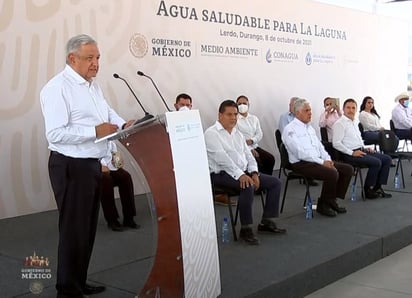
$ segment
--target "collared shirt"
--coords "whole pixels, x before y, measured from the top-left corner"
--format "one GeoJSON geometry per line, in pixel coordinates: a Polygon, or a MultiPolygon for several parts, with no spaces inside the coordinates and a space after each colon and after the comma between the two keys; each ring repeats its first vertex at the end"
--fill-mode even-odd
{"type": "Polygon", "coordinates": [[[401,104],[397,104],[395,108],[392,111],[392,120],[396,129],[410,129],[412,126],[412,111],[410,108],[402,106],[401,104]]]}
{"type": "Polygon", "coordinates": [[[344,115],[336,121],[332,128],[333,132],[333,137],[332,139],[333,147],[339,151],[345,154],[352,155],[353,150],[364,147],[364,143],[360,133],[359,127],[358,127],[357,123],[344,115]]]}
{"type": "Polygon", "coordinates": [[[220,122],[216,120],[216,123],[205,131],[205,140],[209,164],[209,169],[211,173],[218,173],[224,171],[236,180],[247,171],[250,173],[258,170],[256,161],[246,143],[245,139],[240,131],[235,128],[234,127],[231,133],[224,129],[220,122]]]}
{"type": "Polygon", "coordinates": [[[329,113],[326,111],[323,112],[320,117],[319,123],[319,127],[326,127],[327,132],[328,136],[328,141],[331,142],[332,140],[332,127],[333,125],[336,121],[338,119],[342,116],[335,110],[333,113],[329,113]]]}
{"type": "Polygon", "coordinates": [[[306,124],[296,118],[286,126],[282,135],[282,140],[288,152],[289,158],[290,163],[295,163],[300,161],[304,161],[317,163],[322,165],[325,160],[331,160],[331,158],[318,138],[314,129],[310,124],[306,124]]]}
{"type": "Polygon", "coordinates": [[[382,126],[380,123],[379,117],[375,114],[369,112],[363,111],[361,111],[359,115],[359,122],[362,124],[364,131],[376,131],[380,130],[382,126]]]}
{"type": "Polygon", "coordinates": [[[125,122],[107,103],[99,86],[95,81],[89,82],[82,77],[67,64],[65,69],[50,80],[42,89],[40,93],[41,106],[45,122],[45,130],[50,150],[55,151],[67,156],[78,158],[103,158],[107,153],[107,141],[95,144],[96,136],[95,126],[107,122],[115,124],[120,128],[125,122]]]}
{"type": "Polygon", "coordinates": [[[294,118],[295,120],[295,115],[293,113],[289,112],[282,114],[279,119],[279,129],[282,134],[283,132],[283,131],[287,124],[289,124],[294,118]]]}
{"type": "Polygon", "coordinates": [[[258,142],[262,139],[263,135],[259,120],[256,116],[249,113],[248,113],[245,118],[242,114],[238,114],[237,126],[238,130],[242,133],[246,140],[250,139],[254,142],[250,145],[249,144],[249,149],[254,149],[258,147],[258,142]]]}

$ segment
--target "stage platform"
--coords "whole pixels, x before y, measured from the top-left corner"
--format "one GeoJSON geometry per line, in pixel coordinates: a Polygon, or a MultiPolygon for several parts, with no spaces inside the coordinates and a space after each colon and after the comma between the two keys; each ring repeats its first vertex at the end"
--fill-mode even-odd
{"type": "MultiPolygon", "coordinates": [[[[352,202],[347,199],[339,202],[349,210],[347,214],[339,215],[335,218],[329,218],[316,214],[312,220],[306,220],[304,210],[302,206],[305,189],[298,181],[290,181],[284,212],[278,220],[279,225],[288,229],[288,233],[282,236],[263,234],[258,236],[262,243],[258,246],[249,246],[241,242],[219,243],[222,290],[221,297],[302,297],[382,258],[412,243],[412,191],[411,162],[404,161],[406,189],[393,190],[393,167],[387,189],[394,198],[362,201],[360,197],[360,188],[357,189],[359,201],[352,202]]],[[[56,292],[54,287],[56,270],[57,236],[57,211],[50,211],[36,214],[0,220],[0,297],[56,297],[56,292]],[[30,291],[30,280],[21,278],[25,258],[35,253],[49,259],[52,278],[41,281],[44,288],[37,296],[30,291]]],[[[95,246],[89,271],[89,282],[106,285],[107,291],[92,297],[135,297],[144,283],[151,266],[155,244],[154,235],[155,228],[148,203],[148,196],[142,195],[135,197],[138,215],[136,220],[142,227],[138,230],[128,230],[121,232],[113,232],[107,228],[104,218],[100,216],[95,246]]],[[[215,205],[217,227],[220,235],[220,224],[224,216],[228,216],[227,207],[215,205]]],[[[255,229],[261,215],[261,201],[256,197],[254,208],[255,218],[255,229]]],[[[311,187],[312,198],[316,199],[320,191],[320,186],[311,187]]]]}

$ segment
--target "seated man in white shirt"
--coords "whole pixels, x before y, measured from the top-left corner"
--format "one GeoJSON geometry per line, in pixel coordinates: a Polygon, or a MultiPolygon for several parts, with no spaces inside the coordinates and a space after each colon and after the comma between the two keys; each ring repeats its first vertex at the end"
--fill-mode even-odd
{"type": "Polygon", "coordinates": [[[392,111],[392,119],[395,129],[395,134],[401,139],[412,139],[412,135],[411,131],[412,127],[412,109],[408,108],[409,104],[410,97],[409,97],[408,93],[402,93],[395,98],[395,102],[399,102],[392,111]]]}
{"type": "Polygon", "coordinates": [[[239,112],[237,124],[237,127],[244,136],[249,147],[258,164],[259,172],[269,175],[273,175],[273,168],[275,164],[275,159],[273,155],[269,152],[259,147],[259,141],[261,141],[263,134],[258,117],[249,113],[249,100],[246,96],[242,95],[237,98],[236,102],[238,105],[239,112]]]}
{"type": "Polygon", "coordinates": [[[281,181],[273,176],[263,174],[259,174],[256,161],[246,144],[245,138],[236,128],[238,112],[238,105],[233,100],[227,100],[222,102],[219,108],[218,119],[214,125],[208,128],[205,132],[205,139],[212,182],[214,186],[232,189],[240,193],[238,200],[241,226],[239,238],[252,245],[257,245],[259,242],[252,230],[253,219],[252,212],[252,208],[255,191],[259,189],[266,190],[266,201],[261,221],[258,227],[258,231],[279,234],[284,234],[286,230],[277,227],[274,220],[279,214],[279,202],[281,186],[281,181]]]}
{"type": "MultiPolygon", "coordinates": [[[[287,125],[295,119],[294,111],[293,106],[294,108],[294,103],[300,98],[298,97],[291,97],[289,103],[289,111],[281,115],[279,119],[279,124],[278,128],[282,135],[284,129],[286,126],[287,125]]],[[[314,180],[311,178],[309,178],[309,185],[314,186],[318,186],[318,183],[314,180]]],[[[276,133],[276,128],[275,130],[275,135],[276,133]]],[[[275,141],[276,139],[276,134],[275,136],[275,141]]]]}
{"type": "Polygon", "coordinates": [[[391,164],[392,161],[390,156],[383,154],[377,153],[371,148],[364,148],[364,144],[357,123],[355,123],[355,117],[357,106],[355,99],[348,99],[344,102],[343,109],[344,115],[336,121],[333,127],[333,140],[332,138],[333,147],[340,152],[342,161],[346,162],[354,166],[365,166],[369,168],[364,184],[365,196],[369,199],[375,199],[379,197],[383,197],[388,198],[393,197],[389,194],[384,192],[381,186],[387,184],[388,177],[391,164]]]}
{"type": "Polygon", "coordinates": [[[332,161],[330,156],[325,150],[314,129],[310,124],[312,116],[310,103],[304,99],[298,99],[294,105],[294,109],[295,119],[286,126],[282,135],[282,140],[289,154],[289,160],[294,171],[308,177],[312,177],[323,182],[321,194],[317,204],[317,212],[325,216],[334,217],[338,213],[346,213],[346,209],[337,205],[337,198],[344,199],[348,187],[352,176],[353,170],[352,166],[342,163],[332,161]]]}

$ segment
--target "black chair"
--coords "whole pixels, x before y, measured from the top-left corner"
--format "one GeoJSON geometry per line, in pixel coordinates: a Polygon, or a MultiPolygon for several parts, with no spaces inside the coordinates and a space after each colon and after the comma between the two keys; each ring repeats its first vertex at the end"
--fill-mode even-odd
{"type": "Polygon", "coordinates": [[[329,143],[327,128],[325,127],[320,127],[320,131],[321,139],[322,143],[329,143]]]}
{"type": "MultiPolygon", "coordinates": [[[[233,212],[231,201],[232,202],[231,198],[233,197],[237,197],[239,196],[239,192],[235,190],[228,188],[219,187],[212,185],[213,190],[213,194],[216,195],[222,194],[227,196],[227,203],[232,230],[234,242],[238,240],[235,227],[236,227],[239,213],[239,204],[236,204],[236,208],[235,215],[234,217],[233,212]]],[[[263,210],[265,206],[264,194],[264,191],[260,190],[259,190],[254,194],[260,195],[262,205],[263,210]]]]}
{"type": "MultiPolygon", "coordinates": [[[[344,161],[342,157],[343,153],[342,153],[334,148],[331,142],[328,141],[328,135],[326,127],[321,127],[320,130],[322,144],[324,145],[325,149],[329,154],[333,160],[347,163],[348,162],[344,161]]],[[[362,194],[362,199],[365,200],[364,183],[361,169],[366,167],[353,164],[349,163],[354,169],[354,178],[352,183],[352,187],[356,188],[356,185],[358,177],[359,177],[361,184],[362,189],[361,196],[362,194]]]]}
{"type": "Polygon", "coordinates": [[[307,177],[303,175],[293,171],[290,164],[289,159],[288,153],[284,144],[282,142],[279,149],[280,151],[281,160],[281,164],[283,165],[282,171],[283,170],[284,175],[286,176],[286,180],[282,201],[280,213],[284,212],[283,211],[289,181],[292,180],[297,180],[304,181],[306,188],[306,189],[303,206],[305,206],[307,200],[310,196],[310,191],[309,187],[310,187],[307,177]]]}
{"type": "Polygon", "coordinates": [[[361,134],[361,136],[363,140],[365,145],[374,145],[374,149],[376,152],[377,145],[379,145],[379,142],[377,142],[365,141],[365,139],[364,134],[365,134],[363,125],[359,122],[358,125],[359,130],[361,134]]]}
{"type": "MultiPolygon", "coordinates": [[[[278,128],[275,132],[275,137],[277,145],[279,151],[280,153],[280,147],[282,143],[281,133],[279,129],[278,128]]],[[[282,171],[283,168],[282,159],[281,162],[279,170],[278,178],[280,178],[282,171]]]]}
{"type": "Polygon", "coordinates": [[[336,152],[336,151],[333,147],[332,143],[328,141],[328,135],[327,128],[325,127],[320,127],[320,129],[321,141],[325,149],[331,157],[333,161],[337,159],[336,152]]]}
{"type": "Polygon", "coordinates": [[[396,134],[396,129],[393,121],[391,118],[390,123],[390,130],[392,131],[398,136],[399,140],[405,141],[403,143],[402,151],[403,150],[404,150],[406,144],[406,149],[407,153],[409,151],[408,144],[408,140],[412,140],[412,127],[411,129],[411,133],[409,138],[407,137],[400,137],[400,136],[396,134]]]}
{"type": "Polygon", "coordinates": [[[391,130],[385,130],[379,133],[379,137],[380,143],[379,145],[383,153],[388,155],[392,158],[397,159],[396,169],[395,173],[398,175],[399,167],[401,171],[402,183],[403,188],[405,188],[404,176],[403,169],[402,160],[406,159],[410,161],[412,158],[412,152],[397,151],[398,143],[395,133],[391,130]]]}

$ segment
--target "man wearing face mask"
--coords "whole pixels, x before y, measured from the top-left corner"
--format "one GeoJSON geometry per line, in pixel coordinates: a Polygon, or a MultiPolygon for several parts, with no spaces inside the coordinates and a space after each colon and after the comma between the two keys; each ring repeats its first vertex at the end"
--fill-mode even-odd
{"type": "Polygon", "coordinates": [[[249,101],[247,97],[242,95],[237,98],[236,103],[238,104],[239,116],[238,114],[237,126],[238,130],[242,133],[246,140],[246,142],[252,154],[255,158],[257,162],[259,172],[269,175],[273,175],[273,168],[275,163],[275,159],[273,155],[258,146],[259,141],[262,139],[263,135],[259,120],[256,116],[249,113],[249,101]]]}
{"type": "Polygon", "coordinates": [[[412,123],[412,111],[408,107],[410,98],[408,93],[402,93],[395,98],[395,102],[399,102],[392,111],[392,119],[395,129],[395,134],[401,139],[411,139],[412,135],[411,133],[412,123]]]}
{"type": "Polygon", "coordinates": [[[192,99],[188,94],[182,93],[178,95],[177,94],[176,100],[174,106],[177,112],[178,111],[191,110],[192,106],[192,99]]]}

